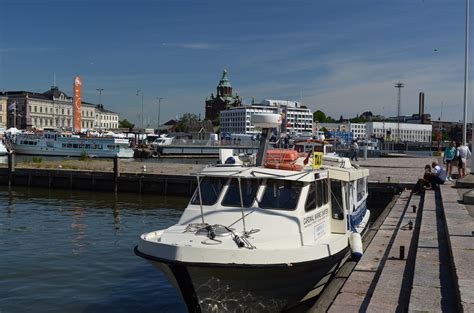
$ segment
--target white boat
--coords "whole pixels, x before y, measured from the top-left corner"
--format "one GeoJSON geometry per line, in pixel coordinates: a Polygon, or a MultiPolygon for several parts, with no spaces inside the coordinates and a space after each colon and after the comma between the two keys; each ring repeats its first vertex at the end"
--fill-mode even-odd
{"type": "Polygon", "coordinates": [[[351,248],[355,256],[362,254],[360,235],[367,224],[370,214],[366,207],[368,170],[353,167],[348,159],[335,156],[322,157],[318,153],[299,158],[297,151],[283,150],[266,151],[265,144],[268,131],[277,121],[270,113],[259,120],[258,115],[252,116],[255,125],[263,128],[259,157],[253,165],[227,154],[224,164],[205,167],[197,176],[198,188],[177,224],[168,228],[142,234],[135,252],[163,271],[182,296],[190,312],[278,312],[295,306],[318,295],[338,268],[348,256],[351,248]]]}
{"type": "Polygon", "coordinates": [[[0,140],[0,156],[3,156],[8,154],[8,149],[7,151],[5,144],[4,146],[3,140],[0,140]]]}
{"type": "Polygon", "coordinates": [[[42,133],[19,133],[14,136],[13,145],[15,153],[19,154],[34,155],[57,156],[79,156],[86,155],[90,157],[97,157],[112,158],[116,156],[120,158],[133,158],[133,151],[129,146],[129,139],[109,137],[83,137],[66,133],[50,132],[44,132],[42,133]]]}

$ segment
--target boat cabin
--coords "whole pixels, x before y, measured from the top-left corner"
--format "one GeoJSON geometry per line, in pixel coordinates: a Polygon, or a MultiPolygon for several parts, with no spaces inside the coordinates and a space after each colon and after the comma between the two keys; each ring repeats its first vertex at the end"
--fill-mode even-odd
{"type": "Polygon", "coordinates": [[[263,242],[277,240],[281,244],[295,245],[295,241],[302,245],[311,245],[333,234],[345,234],[350,231],[352,214],[357,211],[358,201],[365,201],[367,177],[360,174],[360,170],[351,172],[344,169],[338,172],[327,169],[305,169],[301,171],[287,171],[262,167],[216,166],[205,168],[198,176],[198,186],[179,222],[182,225],[202,222],[211,225],[217,224],[248,232],[254,229],[265,229],[265,233],[255,235],[254,241],[256,246],[260,238],[263,242]]]}

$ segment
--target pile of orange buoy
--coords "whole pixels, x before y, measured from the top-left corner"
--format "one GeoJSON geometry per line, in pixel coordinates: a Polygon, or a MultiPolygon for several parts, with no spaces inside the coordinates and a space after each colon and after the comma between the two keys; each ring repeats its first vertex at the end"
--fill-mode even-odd
{"type": "Polygon", "coordinates": [[[303,166],[299,164],[295,164],[296,161],[300,156],[298,152],[294,150],[282,149],[275,149],[273,150],[267,150],[264,167],[268,168],[286,170],[301,171],[303,168],[303,166]]]}

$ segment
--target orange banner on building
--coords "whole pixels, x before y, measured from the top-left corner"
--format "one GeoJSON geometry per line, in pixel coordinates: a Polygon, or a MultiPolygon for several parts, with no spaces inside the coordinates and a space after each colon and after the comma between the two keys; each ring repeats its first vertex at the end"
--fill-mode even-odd
{"type": "Polygon", "coordinates": [[[82,82],[81,78],[78,76],[74,78],[74,82],[73,89],[74,90],[73,101],[74,108],[73,109],[73,127],[74,131],[81,131],[81,121],[82,99],[82,82]]]}

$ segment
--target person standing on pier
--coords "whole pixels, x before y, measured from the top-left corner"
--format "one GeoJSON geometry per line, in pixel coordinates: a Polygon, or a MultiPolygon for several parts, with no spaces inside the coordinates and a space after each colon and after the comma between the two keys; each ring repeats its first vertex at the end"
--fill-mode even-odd
{"type": "Polygon", "coordinates": [[[468,160],[471,156],[471,152],[467,146],[458,142],[456,144],[457,150],[458,164],[458,168],[459,178],[466,176],[466,166],[467,158],[468,160]]]}
{"type": "Polygon", "coordinates": [[[356,140],[353,140],[350,147],[351,153],[351,160],[359,161],[358,160],[357,156],[358,154],[358,150],[359,148],[356,140]]]}
{"type": "Polygon", "coordinates": [[[446,164],[447,178],[447,180],[452,181],[452,176],[451,178],[453,164],[455,159],[457,150],[456,150],[454,142],[450,142],[449,146],[445,148],[443,159],[443,163],[446,164]]]}

